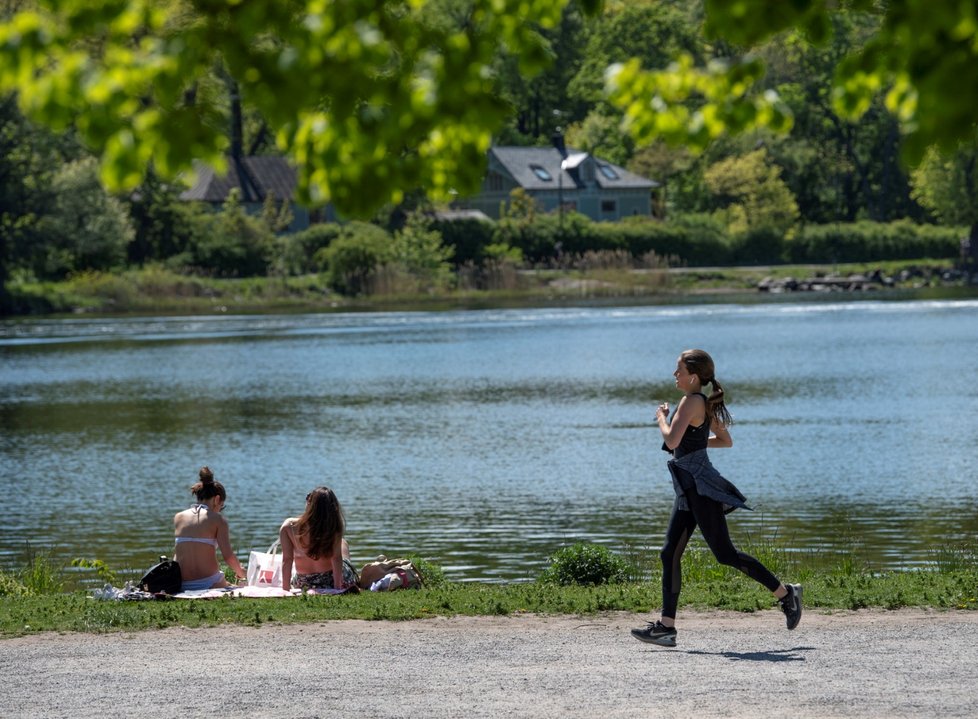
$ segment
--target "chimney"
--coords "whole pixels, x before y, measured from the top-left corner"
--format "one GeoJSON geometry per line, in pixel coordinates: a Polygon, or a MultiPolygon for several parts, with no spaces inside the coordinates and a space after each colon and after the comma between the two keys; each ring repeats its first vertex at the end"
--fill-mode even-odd
{"type": "Polygon", "coordinates": [[[559,152],[563,159],[567,159],[567,152],[564,141],[564,136],[558,127],[552,135],[551,140],[553,145],[559,152]]]}

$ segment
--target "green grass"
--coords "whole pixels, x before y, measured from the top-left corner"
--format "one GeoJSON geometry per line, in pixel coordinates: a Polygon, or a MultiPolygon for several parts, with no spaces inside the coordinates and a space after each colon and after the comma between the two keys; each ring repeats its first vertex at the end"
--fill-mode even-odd
{"type": "MultiPolygon", "coordinates": [[[[410,620],[436,616],[507,615],[525,613],[586,615],[605,611],[654,612],[661,606],[657,567],[646,557],[645,580],[593,586],[562,585],[541,581],[505,584],[458,583],[445,580],[437,566],[427,563],[427,576],[435,579],[423,590],[336,596],[307,596],[290,599],[235,599],[122,602],[95,600],[82,591],[58,593],[61,579],[47,554],[35,553],[41,564],[29,571],[0,571],[0,636],[8,637],[46,631],[79,632],[135,631],[180,626],[186,627],[310,623],[341,619],[410,620]],[[20,580],[41,577],[41,584],[30,588],[20,580]]],[[[978,557],[970,545],[944,549],[929,569],[874,573],[854,555],[831,557],[789,554],[773,543],[748,543],[744,545],[788,581],[804,583],[806,607],[825,610],[917,607],[978,610],[978,557]]],[[[735,570],[718,565],[706,549],[693,547],[684,557],[681,609],[752,612],[775,607],[771,595],[735,570]]]]}
{"type": "MultiPolygon", "coordinates": [[[[583,615],[606,611],[653,612],[659,607],[660,590],[657,581],[584,587],[533,582],[513,584],[450,583],[423,590],[336,596],[307,596],[290,599],[234,599],[125,602],[93,600],[81,592],[63,595],[15,596],[0,597],[0,637],[48,631],[94,632],[146,630],[176,626],[195,627],[229,624],[246,625],[310,623],[346,619],[381,620],[410,620],[436,616],[476,616],[527,613],[583,615]]],[[[806,606],[812,608],[847,610],[870,608],[932,607],[938,609],[978,609],[978,571],[942,573],[935,571],[892,572],[876,576],[817,574],[804,577],[806,606]]],[[[737,576],[722,576],[684,583],[682,609],[717,609],[751,612],[774,607],[773,598],[754,583],[737,576]]]]}
{"type": "Polygon", "coordinates": [[[62,592],[65,586],[64,570],[65,566],[59,563],[50,549],[37,549],[26,542],[22,567],[12,573],[0,572],[0,586],[4,594],[26,595],[55,594],[62,592]]]}

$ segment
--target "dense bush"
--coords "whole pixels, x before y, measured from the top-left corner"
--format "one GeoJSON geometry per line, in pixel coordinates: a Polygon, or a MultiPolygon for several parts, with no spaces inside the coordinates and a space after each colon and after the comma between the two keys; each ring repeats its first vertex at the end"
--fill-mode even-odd
{"type": "MultiPolygon", "coordinates": [[[[493,244],[519,250],[528,263],[547,263],[592,252],[625,250],[638,259],[651,251],[675,264],[698,266],[741,264],[816,263],[880,261],[891,259],[948,258],[957,257],[964,230],[902,221],[890,223],[861,222],[848,224],[814,225],[801,228],[788,238],[772,228],[759,228],[731,237],[717,218],[707,214],[678,215],[666,222],[648,218],[628,218],[619,222],[596,222],[576,212],[566,212],[562,218],[556,213],[504,218],[494,223],[472,221],[436,223],[433,228],[449,228],[446,244],[455,246],[455,265],[471,263],[482,265],[489,257],[486,249],[493,244]]],[[[325,237],[337,231],[331,228],[320,236],[325,237]]]]}
{"type": "Polygon", "coordinates": [[[695,220],[687,222],[682,218],[666,223],[650,218],[631,218],[618,222],[595,222],[583,215],[571,212],[564,214],[563,220],[555,213],[540,215],[529,221],[504,218],[497,223],[495,241],[521,250],[529,262],[542,262],[557,258],[561,254],[578,255],[594,251],[628,251],[633,257],[641,257],[651,252],[688,265],[728,264],[732,256],[728,238],[718,223],[695,220]]]}
{"type": "Polygon", "coordinates": [[[965,233],[964,229],[915,224],[907,219],[890,223],[859,222],[855,223],[836,223],[804,226],[790,242],[786,243],[786,261],[797,263],[864,262],[902,259],[937,258],[948,258],[957,257],[960,251],[960,239],[965,233]]]}
{"type": "Polygon", "coordinates": [[[551,227],[545,227],[534,218],[504,217],[496,222],[492,243],[517,248],[522,252],[528,262],[537,262],[553,258],[556,254],[556,239],[551,227]]]}
{"type": "Polygon", "coordinates": [[[637,574],[636,569],[625,560],[604,546],[588,543],[579,542],[560,549],[550,557],[550,565],[540,577],[540,581],[565,585],[577,584],[586,586],[625,582],[637,574]]]}
{"type": "Polygon", "coordinates": [[[431,222],[423,212],[417,211],[409,214],[405,225],[394,233],[390,246],[390,260],[396,270],[405,274],[409,277],[416,291],[431,291],[447,287],[452,281],[452,270],[449,260],[453,254],[452,249],[444,246],[441,235],[438,231],[431,228],[431,222]]]}
{"type": "Polygon", "coordinates": [[[275,248],[272,266],[276,274],[293,276],[316,272],[320,269],[316,256],[319,251],[326,247],[342,233],[341,225],[334,223],[319,223],[294,233],[279,235],[275,240],[275,248]]]}
{"type": "Polygon", "coordinates": [[[127,247],[135,235],[126,209],[120,201],[106,192],[99,182],[97,162],[91,157],[62,165],[51,181],[52,200],[37,222],[37,236],[44,239],[31,245],[32,269],[38,278],[62,278],[74,271],[115,269],[122,266],[126,259],[127,247]]]}
{"type": "Polygon", "coordinates": [[[563,253],[578,255],[591,251],[596,251],[627,249],[621,233],[617,231],[621,226],[616,223],[594,222],[584,215],[574,212],[566,212],[562,220],[558,214],[541,215],[537,223],[545,235],[552,238],[554,243],[559,242],[563,253]]]}
{"type": "Polygon", "coordinates": [[[783,261],[785,242],[784,234],[779,230],[768,227],[759,227],[748,231],[732,239],[730,249],[730,261],[734,264],[745,265],[768,264],[777,264],[783,261]]]}
{"type": "Polygon", "coordinates": [[[619,238],[616,244],[628,250],[634,257],[640,257],[652,252],[661,257],[671,258],[673,262],[695,266],[724,264],[730,261],[730,251],[726,234],[715,224],[707,224],[696,221],[685,223],[682,218],[666,223],[649,218],[632,219],[618,223],[596,223],[600,231],[607,235],[619,238]]]}
{"type": "Polygon", "coordinates": [[[191,252],[193,265],[214,276],[247,277],[267,274],[274,251],[275,235],[259,218],[249,216],[239,202],[236,189],[230,194],[221,211],[203,218],[205,226],[195,241],[191,252]]]}
{"type": "Polygon", "coordinates": [[[129,215],[135,230],[135,236],[128,248],[128,259],[130,263],[140,265],[181,255],[180,259],[173,262],[175,266],[190,264],[192,260],[191,250],[197,238],[208,228],[212,212],[202,203],[179,200],[180,187],[164,183],[152,175],[127,199],[129,215]]]}
{"type": "Polygon", "coordinates": [[[485,248],[492,243],[495,230],[495,223],[490,220],[465,219],[455,220],[435,220],[430,227],[441,234],[443,244],[453,250],[452,262],[456,265],[463,265],[469,262],[482,263],[485,257],[485,248]]]}
{"type": "Polygon", "coordinates": [[[233,231],[226,231],[217,221],[211,225],[211,231],[204,233],[195,243],[191,254],[193,266],[198,268],[210,275],[221,277],[247,277],[265,275],[268,269],[274,238],[260,223],[252,218],[244,217],[233,231]]]}
{"type": "Polygon", "coordinates": [[[315,258],[321,270],[326,273],[328,283],[332,289],[346,295],[358,295],[368,290],[371,277],[378,268],[390,259],[392,238],[387,232],[378,226],[362,222],[351,222],[342,226],[341,234],[327,246],[316,253],[315,258]]]}

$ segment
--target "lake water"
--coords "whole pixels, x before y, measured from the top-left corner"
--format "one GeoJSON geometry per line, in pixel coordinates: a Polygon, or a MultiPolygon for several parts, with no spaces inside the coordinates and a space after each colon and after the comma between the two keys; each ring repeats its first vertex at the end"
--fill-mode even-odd
{"type": "Polygon", "coordinates": [[[697,345],[712,352],[734,416],[734,448],[712,451],[714,462],[748,497],[757,510],[730,515],[734,538],[776,539],[793,551],[827,553],[855,548],[860,557],[881,568],[913,567],[933,562],[936,548],[978,537],[978,320],[978,300],[956,301],[860,301],[404,313],[39,320],[0,322],[0,484],[3,490],[0,565],[11,567],[30,546],[54,548],[62,557],[98,557],[116,569],[143,569],[172,548],[172,514],[188,505],[198,468],[207,463],[229,491],[226,513],[239,557],[273,542],[283,517],[301,512],[305,494],[320,483],[334,487],[345,507],[354,561],[359,564],[378,554],[418,553],[439,562],[455,580],[519,580],[535,577],[560,545],[582,539],[629,551],[658,547],[669,516],[673,494],[652,415],[657,401],[679,399],[670,377],[680,350],[697,345]]]}

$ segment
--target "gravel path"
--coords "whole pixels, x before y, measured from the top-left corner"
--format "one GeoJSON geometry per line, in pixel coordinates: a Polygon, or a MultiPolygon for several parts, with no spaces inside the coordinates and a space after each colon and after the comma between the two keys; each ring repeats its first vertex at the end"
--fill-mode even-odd
{"type": "Polygon", "coordinates": [[[786,632],[780,613],[686,613],[680,616],[679,647],[670,650],[639,643],[627,634],[645,618],[619,613],[595,616],[443,618],[405,622],[340,621],[309,625],[183,629],[97,635],[52,633],[0,641],[0,717],[232,716],[237,717],[600,717],[973,717],[978,716],[978,612],[899,611],[807,612],[796,632],[786,632]]]}

